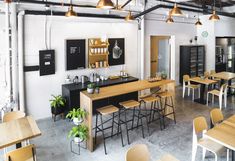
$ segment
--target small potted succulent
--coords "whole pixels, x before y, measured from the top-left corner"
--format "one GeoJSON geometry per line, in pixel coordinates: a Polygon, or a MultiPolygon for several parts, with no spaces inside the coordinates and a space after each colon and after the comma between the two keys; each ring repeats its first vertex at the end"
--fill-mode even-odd
{"type": "Polygon", "coordinates": [[[57,96],[53,95],[52,94],[53,99],[49,100],[50,101],[51,109],[51,113],[54,115],[58,115],[64,113],[65,105],[66,100],[60,95],[57,96]]]}
{"type": "Polygon", "coordinates": [[[82,142],[86,140],[87,140],[88,136],[88,127],[82,124],[77,126],[72,127],[72,128],[69,132],[68,136],[69,138],[73,137],[75,143],[77,143],[77,144],[82,142]]]}
{"type": "Polygon", "coordinates": [[[87,91],[89,94],[93,94],[94,93],[95,85],[94,83],[91,83],[87,85],[87,91]]]}
{"type": "Polygon", "coordinates": [[[69,111],[69,112],[66,116],[66,118],[68,118],[72,119],[74,124],[77,125],[81,123],[81,121],[82,123],[85,117],[86,117],[87,113],[84,109],[80,108],[73,108],[73,110],[69,111]]]}
{"type": "Polygon", "coordinates": [[[163,79],[167,79],[167,74],[164,70],[161,74],[161,78],[163,79]]]}

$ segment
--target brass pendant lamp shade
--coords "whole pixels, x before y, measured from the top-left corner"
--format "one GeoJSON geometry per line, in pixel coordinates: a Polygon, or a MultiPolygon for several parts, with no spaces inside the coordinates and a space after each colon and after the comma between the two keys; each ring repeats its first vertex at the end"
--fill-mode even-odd
{"type": "Polygon", "coordinates": [[[73,17],[77,16],[77,13],[73,10],[73,6],[71,4],[68,10],[65,15],[67,17],[73,17]]]}
{"type": "Polygon", "coordinates": [[[202,24],[199,18],[198,18],[197,22],[194,24],[197,26],[202,26],[202,24]]]}
{"type": "Polygon", "coordinates": [[[114,8],[114,5],[112,1],[110,0],[99,0],[99,2],[97,4],[96,8],[110,9],[114,8]]]}
{"type": "Polygon", "coordinates": [[[130,10],[128,14],[125,18],[125,20],[128,21],[133,21],[134,19],[134,18],[131,13],[131,12],[130,10]]]}
{"type": "Polygon", "coordinates": [[[220,20],[220,18],[216,13],[215,9],[214,8],[213,13],[209,18],[209,20],[216,21],[220,20]]]}
{"type": "Polygon", "coordinates": [[[174,7],[170,12],[171,15],[175,16],[179,16],[183,15],[182,11],[180,9],[175,2],[174,7]]]}
{"type": "Polygon", "coordinates": [[[172,17],[170,16],[169,15],[166,21],[166,23],[170,24],[173,23],[174,23],[174,21],[172,17]]]}

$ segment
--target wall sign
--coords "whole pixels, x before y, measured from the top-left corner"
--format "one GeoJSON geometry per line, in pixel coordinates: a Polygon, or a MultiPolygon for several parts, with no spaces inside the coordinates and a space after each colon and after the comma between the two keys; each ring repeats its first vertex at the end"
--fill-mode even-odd
{"type": "Polygon", "coordinates": [[[66,65],[66,70],[72,70],[80,68],[85,68],[86,65],[85,60],[86,56],[85,55],[86,51],[85,47],[86,44],[85,39],[80,39],[78,40],[66,40],[66,56],[67,60],[66,65]]]}
{"type": "Polygon", "coordinates": [[[46,75],[55,74],[55,50],[40,50],[39,53],[39,60],[40,64],[39,66],[40,76],[46,75]]]}
{"type": "Polygon", "coordinates": [[[108,49],[109,53],[109,65],[111,66],[125,64],[125,39],[123,38],[110,38],[109,40],[108,38],[109,45],[108,49]]]}

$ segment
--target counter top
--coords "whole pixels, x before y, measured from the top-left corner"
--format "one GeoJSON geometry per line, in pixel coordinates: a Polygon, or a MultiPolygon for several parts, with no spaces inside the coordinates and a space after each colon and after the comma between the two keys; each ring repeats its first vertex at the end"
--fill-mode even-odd
{"type": "Polygon", "coordinates": [[[100,88],[100,93],[98,94],[88,94],[87,91],[85,91],[81,92],[92,100],[97,100],[114,96],[121,95],[127,93],[138,91],[140,91],[146,89],[152,88],[165,85],[171,83],[175,83],[175,81],[173,80],[165,80],[154,82],[149,82],[146,80],[141,80],[137,81],[128,83],[121,84],[113,86],[106,87],[100,88]]]}
{"type": "MultiPolygon", "coordinates": [[[[121,78],[110,80],[110,79],[103,81],[95,82],[96,86],[102,87],[110,85],[114,85],[122,83],[137,81],[138,81],[138,78],[132,77],[131,76],[127,78],[121,78]]],[[[74,84],[76,83],[64,84],[63,83],[62,87],[66,88],[71,91],[76,90],[86,90],[87,86],[90,82],[87,82],[83,84],[82,83],[74,84]]]]}

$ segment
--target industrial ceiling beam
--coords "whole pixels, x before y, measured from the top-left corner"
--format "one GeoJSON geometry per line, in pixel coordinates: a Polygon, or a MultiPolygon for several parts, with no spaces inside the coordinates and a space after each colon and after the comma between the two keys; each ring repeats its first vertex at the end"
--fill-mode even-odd
{"type": "Polygon", "coordinates": [[[129,0],[120,7],[123,8],[129,4],[132,0],[129,0]]]}

